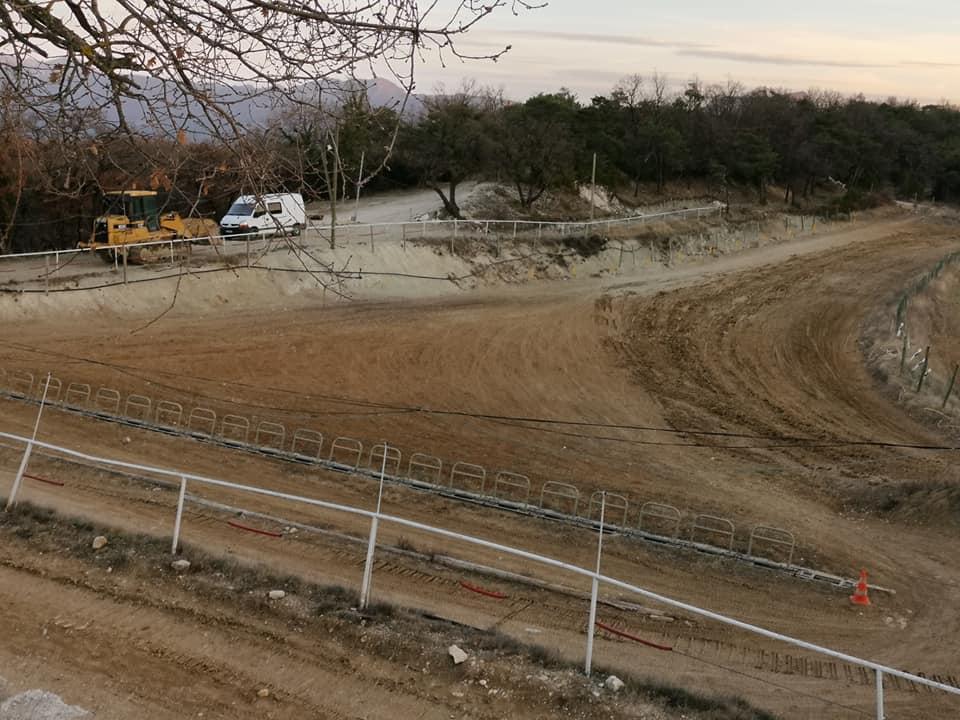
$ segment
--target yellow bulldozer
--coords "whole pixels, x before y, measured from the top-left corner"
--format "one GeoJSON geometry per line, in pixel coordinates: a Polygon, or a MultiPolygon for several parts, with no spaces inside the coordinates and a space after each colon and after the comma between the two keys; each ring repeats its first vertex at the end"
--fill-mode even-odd
{"type": "Polygon", "coordinates": [[[124,258],[128,263],[139,264],[164,261],[177,261],[189,256],[190,244],[181,241],[202,238],[207,242],[213,243],[218,241],[218,226],[215,221],[201,218],[183,218],[176,212],[160,212],[157,203],[157,192],[142,190],[119,190],[106,192],[103,197],[103,212],[95,221],[90,240],[78,243],[80,248],[94,250],[104,261],[112,263],[124,258]]]}

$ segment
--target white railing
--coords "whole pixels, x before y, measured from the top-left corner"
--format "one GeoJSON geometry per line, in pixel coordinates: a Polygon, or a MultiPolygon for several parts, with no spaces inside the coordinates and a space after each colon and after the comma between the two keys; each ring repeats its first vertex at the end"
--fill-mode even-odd
{"type": "MultiPolygon", "coordinates": [[[[448,228],[455,233],[461,228],[485,229],[489,231],[490,226],[499,227],[512,227],[518,230],[553,230],[564,236],[575,229],[608,228],[636,223],[642,223],[675,217],[700,217],[720,212],[724,208],[720,203],[706,206],[623,217],[578,221],[507,220],[503,219],[425,220],[360,224],[356,223],[339,223],[335,225],[336,231],[349,231],[353,233],[367,233],[377,229],[401,231],[405,228],[441,229],[448,228]]],[[[218,235],[184,239],[171,239],[119,245],[108,248],[116,250],[187,244],[219,243],[222,237],[218,235]]],[[[61,250],[15,253],[0,255],[0,260],[12,260],[28,258],[52,258],[59,264],[60,257],[93,252],[90,248],[74,248],[61,250]]],[[[262,230],[250,233],[229,235],[229,240],[256,240],[264,236],[262,230]]],[[[330,225],[308,220],[306,231],[319,233],[330,231],[330,225]]]]}
{"type": "MultiPolygon", "coordinates": [[[[179,492],[173,531],[172,552],[177,552],[188,483],[224,488],[256,496],[270,497],[371,519],[369,548],[375,548],[377,523],[386,523],[477,546],[587,578],[592,582],[590,614],[591,622],[587,629],[586,671],[590,673],[595,614],[599,585],[607,585],[688,613],[711,620],[769,639],[778,641],[873,671],[875,675],[876,719],[884,720],[884,676],[890,676],[955,695],[960,695],[960,688],[942,683],[776,632],[662,595],[635,585],[604,575],[600,571],[600,551],[603,535],[603,522],[601,518],[598,545],[597,568],[593,570],[513,547],[381,512],[379,507],[374,511],[267,489],[225,481],[188,472],[105,458],[34,439],[0,431],[0,438],[24,444],[25,451],[8,497],[7,509],[14,507],[32,450],[37,447],[70,457],[111,467],[173,478],[179,482],[179,492]]],[[[360,597],[368,601],[373,567],[373,552],[368,550],[360,597]]],[[[159,482],[150,478],[142,478],[148,482],[159,482]]]]}

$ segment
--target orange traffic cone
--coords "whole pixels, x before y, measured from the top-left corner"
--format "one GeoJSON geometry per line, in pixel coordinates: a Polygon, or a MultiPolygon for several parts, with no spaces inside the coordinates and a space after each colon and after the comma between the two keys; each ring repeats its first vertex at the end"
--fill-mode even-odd
{"type": "Polygon", "coordinates": [[[850,598],[851,602],[856,605],[867,606],[871,605],[868,595],[867,576],[867,571],[863,568],[860,573],[860,577],[854,593],[850,598]]]}

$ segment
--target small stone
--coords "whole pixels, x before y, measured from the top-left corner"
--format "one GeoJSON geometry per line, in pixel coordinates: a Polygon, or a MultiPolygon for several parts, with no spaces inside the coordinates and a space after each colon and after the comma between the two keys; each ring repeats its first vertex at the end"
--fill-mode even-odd
{"type": "Polygon", "coordinates": [[[468,654],[456,645],[451,645],[448,649],[448,653],[453,661],[454,665],[459,665],[464,662],[469,658],[468,654]]]}
{"type": "Polygon", "coordinates": [[[108,544],[108,539],[104,536],[98,536],[93,539],[92,545],[93,550],[100,550],[108,544]]]}
{"type": "Polygon", "coordinates": [[[260,698],[268,698],[270,695],[270,690],[267,688],[260,688],[262,689],[258,690],[257,695],[260,698]]]}
{"type": "Polygon", "coordinates": [[[61,698],[54,693],[40,690],[31,690],[9,698],[0,704],[0,718],[15,720],[22,718],[31,720],[45,718],[60,720],[77,720],[90,717],[90,713],[82,708],[65,704],[61,698]]]}
{"type": "Polygon", "coordinates": [[[131,443],[132,440],[131,440],[130,436],[125,436],[123,439],[123,444],[127,444],[131,443]]]}
{"type": "Polygon", "coordinates": [[[268,595],[271,600],[279,600],[284,599],[286,595],[285,591],[281,590],[271,590],[268,595]]]}
{"type": "Polygon", "coordinates": [[[604,684],[606,688],[614,692],[618,692],[624,688],[624,682],[614,675],[610,675],[606,680],[604,684]]]}
{"type": "Polygon", "coordinates": [[[183,559],[179,559],[172,562],[171,566],[175,571],[179,572],[183,572],[187,571],[191,567],[191,563],[187,560],[183,559]]]}

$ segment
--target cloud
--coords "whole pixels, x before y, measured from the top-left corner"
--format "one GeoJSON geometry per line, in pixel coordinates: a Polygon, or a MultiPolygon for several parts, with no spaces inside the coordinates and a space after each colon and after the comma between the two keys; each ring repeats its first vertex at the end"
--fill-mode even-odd
{"type": "Polygon", "coordinates": [[[960,63],[935,62],[923,61],[905,61],[900,64],[907,66],[934,68],[960,68],[960,63]]]}
{"type": "Polygon", "coordinates": [[[602,70],[596,70],[581,68],[559,68],[552,71],[552,77],[568,78],[572,80],[603,81],[615,82],[625,77],[628,73],[620,71],[602,70]]]}
{"type": "Polygon", "coordinates": [[[896,66],[883,64],[865,63],[827,59],[805,58],[779,55],[720,50],[698,49],[685,49],[677,51],[678,55],[711,59],[729,60],[735,62],[788,66],[811,66],[845,68],[888,68],[896,66]]]}
{"type": "Polygon", "coordinates": [[[499,30],[497,34],[572,41],[592,43],[682,49],[698,49],[711,47],[704,44],[679,41],[654,39],[640,36],[608,34],[547,31],[499,30]]]}

